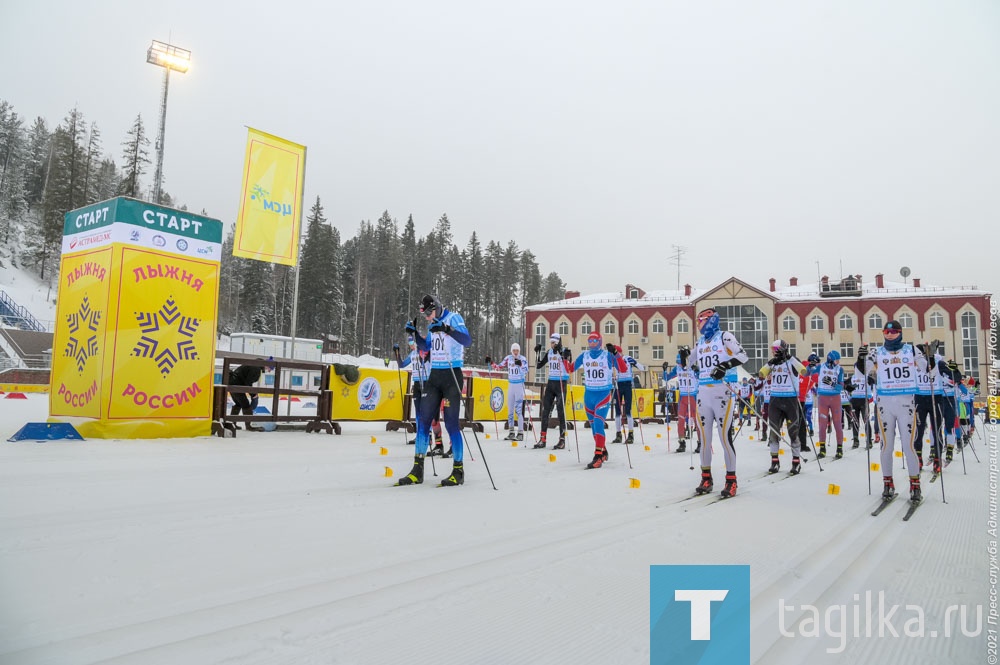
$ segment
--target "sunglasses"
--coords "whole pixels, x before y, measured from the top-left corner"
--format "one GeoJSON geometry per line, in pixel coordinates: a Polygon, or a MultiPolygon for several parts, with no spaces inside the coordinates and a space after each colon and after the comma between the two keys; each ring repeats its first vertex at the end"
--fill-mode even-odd
{"type": "Polygon", "coordinates": [[[883,330],[883,335],[889,336],[890,335],[897,335],[901,334],[901,331],[896,329],[885,329],[887,330],[883,330]]]}

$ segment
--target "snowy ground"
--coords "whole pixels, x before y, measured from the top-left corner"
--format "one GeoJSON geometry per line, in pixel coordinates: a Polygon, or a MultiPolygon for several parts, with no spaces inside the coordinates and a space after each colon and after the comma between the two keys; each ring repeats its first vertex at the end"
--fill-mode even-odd
{"type": "MultiPolygon", "coordinates": [[[[686,455],[667,454],[664,426],[645,426],[643,436],[651,451],[632,445],[630,470],[623,445],[610,446],[610,464],[601,470],[583,471],[573,444],[549,463],[549,454],[498,441],[491,422],[480,438],[499,491],[493,491],[470,432],[475,462],[468,457],[466,486],[391,488],[383,467],[405,475],[413,454],[402,433],[387,433],[376,425],[345,423],[343,437],[294,432],[244,433],[236,439],[0,443],[0,663],[516,663],[644,663],[649,661],[649,564],[749,563],[752,576],[752,662],[770,664],[861,663],[931,665],[986,662],[985,624],[979,637],[942,636],[947,605],[987,605],[988,581],[986,545],[988,445],[976,441],[981,462],[957,459],[945,476],[948,504],[942,504],[939,484],[925,484],[926,501],[909,523],[900,521],[906,505],[901,499],[878,518],[868,516],[878,500],[868,494],[864,447],[819,471],[814,460],[797,479],[762,478],[768,454],[744,429],[737,442],[742,484],[737,498],[712,504],[707,497],[679,503],[698,482],[686,455]],[[793,606],[851,604],[869,590],[900,606],[893,625],[902,632],[908,604],[923,607],[927,637],[847,638],[845,653],[826,653],[840,642],[834,638],[807,637],[801,609],[786,613],[786,638],[779,635],[778,602],[793,606]],[[826,493],[830,483],[841,485],[839,496],[826,493]],[[629,477],[641,480],[640,489],[629,489],[629,477]]],[[[0,399],[0,422],[6,437],[26,421],[45,419],[45,396],[30,396],[27,402],[0,399]]],[[[581,460],[593,454],[589,430],[580,430],[581,460]]],[[[439,477],[451,466],[438,461],[439,477]]]]}
{"type": "Polygon", "coordinates": [[[7,265],[0,265],[0,289],[6,292],[15,303],[24,307],[43,325],[49,330],[53,329],[56,316],[56,306],[54,300],[56,293],[56,287],[50,288],[47,282],[40,280],[32,273],[7,265]]]}

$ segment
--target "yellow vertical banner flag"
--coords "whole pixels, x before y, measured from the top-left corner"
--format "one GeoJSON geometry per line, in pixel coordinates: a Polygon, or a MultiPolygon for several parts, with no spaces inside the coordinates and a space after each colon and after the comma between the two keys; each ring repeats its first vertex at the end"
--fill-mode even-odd
{"type": "Polygon", "coordinates": [[[127,198],[115,198],[65,214],[56,323],[54,334],[50,386],[50,420],[71,422],[84,437],[133,439],[210,435],[222,227],[221,221],[127,198]]]}
{"type": "Polygon", "coordinates": [[[293,266],[297,264],[299,231],[305,171],[306,147],[249,127],[245,157],[240,204],[236,221],[233,251],[234,256],[293,266]]]}

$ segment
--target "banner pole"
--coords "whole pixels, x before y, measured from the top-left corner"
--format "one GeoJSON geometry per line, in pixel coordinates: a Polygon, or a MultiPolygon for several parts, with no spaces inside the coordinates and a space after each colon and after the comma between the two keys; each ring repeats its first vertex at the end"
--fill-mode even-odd
{"type": "MultiPolygon", "coordinates": [[[[295,346],[297,330],[297,319],[301,254],[301,241],[304,218],[304,195],[306,171],[307,148],[303,145],[303,169],[302,188],[300,194],[300,216],[298,232],[296,240],[297,253],[294,278],[293,297],[293,302],[290,326],[291,348],[291,359],[295,360],[295,346]]],[[[292,402],[290,395],[286,407],[286,415],[290,415],[291,404],[292,402]]],[[[289,389],[291,386],[291,372],[289,375],[289,389]]]]}

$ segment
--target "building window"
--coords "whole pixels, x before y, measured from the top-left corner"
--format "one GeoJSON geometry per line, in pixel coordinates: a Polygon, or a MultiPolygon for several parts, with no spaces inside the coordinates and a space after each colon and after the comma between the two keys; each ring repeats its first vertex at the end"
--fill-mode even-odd
{"type": "Polygon", "coordinates": [[[638,358],[639,352],[639,346],[627,346],[627,355],[634,358],[638,358]]]}
{"type": "Polygon", "coordinates": [[[593,332],[593,324],[589,321],[583,321],[580,325],[580,331],[581,335],[588,335],[593,332]]]}
{"type": "Polygon", "coordinates": [[[664,332],[664,321],[661,319],[654,319],[651,324],[651,332],[655,334],[660,334],[664,332]]]}
{"type": "Polygon", "coordinates": [[[689,321],[684,318],[677,320],[677,333],[689,333],[690,328],[689,327],[689,321]]]}
{"type": "Polygon", "coordinates": [[[869,316],[868,323],[869,329],[874,330],[881,330],[883,326],[883,320],[881,315],[874,313],[869,316]]]}
{"type": "Polygon", "coordinates": [[[629,299],[637,299],[640,297],[639,294],[639,290],[637,289],[631,288],[633,289],[629,289],[628,296],[629,299]]]}
{"type": "Polygon", "coordinates": [[[814,315],[810,320],[810,329],[814,331],[819,330],[823,330],[825,322],[824,318],[820,315],[814,315]]]}
{"type": "Polygon", "coordinates": [[[848,314],[842,314],[839,319],[839,328],[842,330],[850,330],[854,328],[853,317],[848,314]]]}
{"type": "Polygon", "coordinates": [[[264,385],[267,386],[273,386],[274,384],[274,376],[271,374],[266,374],[264,377],[264,385]]]}
{"type": "Polygon", "coordinates": [[[933,312],[930,316],[929,323],[930,327],[935,328],[944,328],[944,316],[939,312],[933,312]]]}
{"type": "Polygon", "coordinates": [[[652,348],[652,360],[664,360],[665,356],[663,346],[658,346],[654,345],[652,348]]]}
{"type": "Polygon", "coordinates": [[[604,325],[604,334],[609,335],[616,335],[616,325],[614,321],[606,321],[604,325]]]}
{"type": "Polygon", "coordinates": [[[795,357],[797,357],[797,351],[796,344],[789,344],[789,352],[790,356],[795,357]]]}
{"type": "Polygon", "coordinates": [[[766,350],[766,357],[770,357],[770,341],[768,337],[769,323],[767,315],[754,305],[730,305],[717,307],[716,310],[720,318],[721,328],[730,331],[741,345],[748,355],[748,361],[745,365],[746,370],[752,374],[757,372],[765,362],[757,356],[756,349],[766,350]]]}
{"type": "Polygon", "coordinates": [[[913,327],[913,320],[912,316],[908,313],[903,312],[899,316],[899,322],[903,329],[908,329],[913,327]]]}
{"type": "Polygon", "coordinates": [[[546,347],[548,340],[547,327],[545,323],[537,323],[535,327],[535,345],[540,344],[544,347],[546,347]]]}
{"type": "Polygon", "coordinates": [[[853,343],[840,343],[840,351],[841,357],[846,359],[854,357],[854,347],[853,343]]]}
{"type": "Polygon", "coordinates": [[[302,387],[304,382],[303,380],[303,376],[299,375],[292,375],[291,380],[291,385],[294,387],[302,387]]]}
{"type": "Polygon", "coordinates": [[[978,382],[979,378],[978,321],[976,314],[968,311],[961,314],[962,340],[962,354],[964,361],[965,372],[973,376],[978,382]]]}
{"type": "Polygon", "coordinates": [[[558,333],[562,336],[568,336],[570,331],[570,325],[566,322],[560,322],[558,328],[558,333]]]}
{"type": "Polygon", "coordinates": [[[824,344],[820,343],[816,344],[815,343],[811,345],[811,352],[823,359],[825,355],[825,349],[824,344]]]}
{"type": "Polygon", "coordinates": [[[640,326],[638,321],[634,319],[630,319],[627,325],[627,329],[629,334],[638,334],[640,330],[640,326]]]}
{"type": "Polygon", "coordinates": [[[794,317],[790,315],[786,315],[782,321],[782,329],[785,331],[796,331],[796,321],[794,317]]]}

